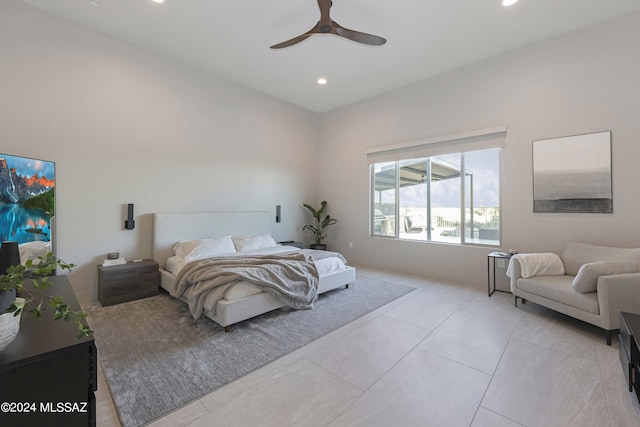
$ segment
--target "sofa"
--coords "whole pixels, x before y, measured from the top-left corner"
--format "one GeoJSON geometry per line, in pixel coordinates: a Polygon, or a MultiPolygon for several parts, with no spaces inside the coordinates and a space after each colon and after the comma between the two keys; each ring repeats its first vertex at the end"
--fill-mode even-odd
{"type": "Polygon", "coordinates": [[[611,345],[611,334],[619,329],[620,311],[640,313],[640,248],[619,248],[593,245],[570,241],[561,255],[551,253],[529,254],[518,254],[511,257],[507,272],[517,308],[519,297],[524,304],[528,300],[540,305],[604,329],[607,344],[611,345]]]}

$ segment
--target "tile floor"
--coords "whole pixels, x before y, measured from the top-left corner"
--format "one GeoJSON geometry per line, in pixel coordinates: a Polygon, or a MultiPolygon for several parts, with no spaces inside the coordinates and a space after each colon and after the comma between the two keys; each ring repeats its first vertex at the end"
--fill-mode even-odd
{"type": "MultiPolygon", "coordinates": [[[[511,294],[497,292],[489,299],[483,289],[407,276],[360,267],[357,274],[414,286],[417,290],[270,364],[150,424],[154,427],[291,426],[317,427],[328,426],[469,426],[473,427],[530,426],[556,426],[605,427],[640,426],[640,405],[626,389],[617,346],[606,347],[602,331],[530,303],[515,309],[511,294]]],[[[120,426],[101,371],[96,407],[99,427],[120,426]]]]}

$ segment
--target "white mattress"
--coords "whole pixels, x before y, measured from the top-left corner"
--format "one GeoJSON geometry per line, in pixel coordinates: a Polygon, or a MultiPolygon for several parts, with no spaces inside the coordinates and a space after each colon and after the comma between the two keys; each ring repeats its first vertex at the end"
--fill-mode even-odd
{"type": "MultiPolygon", "coordinates": [[[[263,292],[260,288],[250,283],[243,281],[238,281],[227,293],[223,299],[227,301],[234,301],[252,295],[263,292]]],[[[339,257],[329,257],[314,261],[320,277],[322,277],[345,269],[347,267],[339,257]]],[[[249,255],[258,255],[275,254],[291,252],[300,252],[299,248],[287,246],[278,246],[278,247],[249,251],[237,254],[238,256],[249,255]]],[[[178,271],[189,262],[179,257],[174,257],[168,258],[166,268],[171,274],[174,280],[178,271]]],[[[167,281],[163,281],[162,285],[169,293],[174,289],[167,289],[168,286],[175,287],[175,280],[167,281]]],[[[207,299],[204,304],[205,309],[212,310],[216,304],[215,300],[210,301],[207,299]]],[[[188,297],[188,289],[184,297],[188,297]]]]}

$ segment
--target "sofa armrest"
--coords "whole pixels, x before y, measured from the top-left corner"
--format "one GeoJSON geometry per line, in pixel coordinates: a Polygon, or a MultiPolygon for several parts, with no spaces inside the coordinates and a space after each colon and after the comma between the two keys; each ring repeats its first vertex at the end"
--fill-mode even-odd
{"type": "Polygon", "coordinates": [[[510,280],[510,287],[511,291],[515,296],[515,291],[517,287],[517,280],[522,277],[521,267],[520,263],[518,259],[514,257],[512,257],[509,262],[508,273],[510,280]]]}
{"type": "Polygon", "coordinates": [[[597,283],[597,290],[600,310],[603,320],[603,328],[607,330],[619,329],[620,325],[620,312],[625,311],[629,312],[640,313],[640,273],[629,273],[625,274],[618,274],[599,277],[597,283]]]}

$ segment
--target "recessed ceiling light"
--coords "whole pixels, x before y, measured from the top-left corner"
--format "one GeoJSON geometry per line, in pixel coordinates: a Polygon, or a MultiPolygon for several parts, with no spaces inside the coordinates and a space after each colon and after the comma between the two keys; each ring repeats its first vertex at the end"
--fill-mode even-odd
{"type": "Polygon", "coordinates": [[[503,0],[502,5],[505,6],[510,6],[516,3],[519,0],[503,0]]]}
{"type": "Polygon", "coordinates": [[[99,3],[95,0],[89,0],[88,2],[91,6],[98,7],[99,5],[99,3]]]}
{"type": "Polygon", "coordinates": [[[152,0],[153,2],[158,3],[164,3],[164,0],[152,0]]]}
{"type": "Polygon", "coordinates": [[[322,77],[318,79],[317,82],[320,85],[325,85],[327,82],[328,81],[324,78],[322,77]]]}

